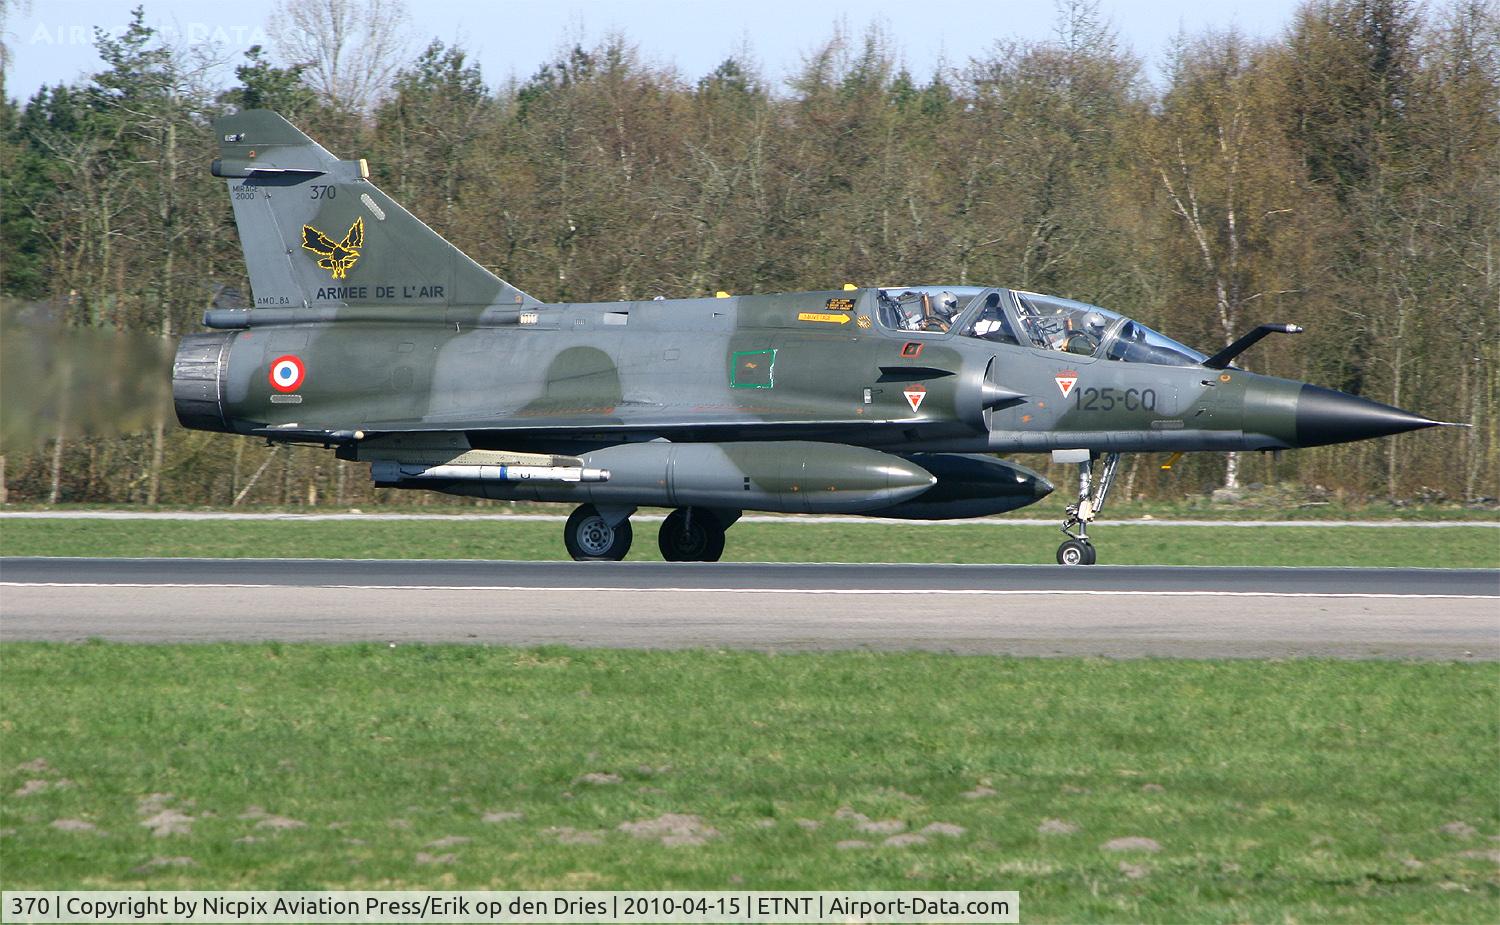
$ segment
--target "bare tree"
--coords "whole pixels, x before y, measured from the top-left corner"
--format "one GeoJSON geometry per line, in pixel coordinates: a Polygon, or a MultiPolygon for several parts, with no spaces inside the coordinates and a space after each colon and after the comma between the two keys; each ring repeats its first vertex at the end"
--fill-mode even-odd
{"type": "MultiPolygon", "coordinates": [[[[1292,157],[1271,127],[1273,117],[1258,50],[1233,32],[1207,35],[1178,54],[1152,137],[1147,138],[1144,160],[1160,190],[1162,205],[1169,211],[1189,246],[1177,254],[1178,264],[1195,283],[1194,303],[1213,301],[1212,337],[1226,346],[1244,331],[1246,308],[1263,297],[1289,294],[1290,288],[1282,285],[1273,258],[1280,229],[1297,204],[1292,157]]],[[[1239,456],[1228,454],[1224,479],[1225,488],[1239,487],[1239,456]]]]}
{"type": "Polygon", "coordinates": [[[6,27],[13,12],[24,16],[31,14],[32,4],[31,0],[0,0],[0,77],[9,71],[13,55],[13,50],[10,44],[3,39],[8,34],[6,27]]]}
{"type": "Polygon", "coordinates": [[[306,0],[297,3],[282,0],[270,18],[270,31],[276,50],[288,65],[306,65],[305,80],[317,93],[335,107],[358,113],[368,112],[388,91],[396,73],[408,56],[407,12],[402,0],[306,0]]]}

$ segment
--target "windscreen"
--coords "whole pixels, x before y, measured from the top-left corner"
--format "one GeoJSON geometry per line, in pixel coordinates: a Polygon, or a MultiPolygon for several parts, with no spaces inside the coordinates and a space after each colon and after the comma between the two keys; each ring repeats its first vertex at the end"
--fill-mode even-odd
{"type": "Polygon", "coordinates": [[[1017,313],[1024,339],[1035,347],[1112,360],[1179,366],[1201,365],[1206,356],[1120,314],[1089,304],[1052,296],[1016,292],[1017,313]]]}
{"type": "Polygon", "coordinates": [[[1206,355],[1179,343],[1149,328],[1127,319],[1116,336],[1106,347],[1106,354],[1109,359],[1177,366],[1198,366],[1206,359],[1206,355]]]}

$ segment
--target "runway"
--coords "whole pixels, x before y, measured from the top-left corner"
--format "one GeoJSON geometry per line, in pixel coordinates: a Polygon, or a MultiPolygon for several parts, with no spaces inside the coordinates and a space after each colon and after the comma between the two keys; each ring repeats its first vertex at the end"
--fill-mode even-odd
{"type": "Polygon", "coordinates": [[[496,562],[465,560],[353,560],[0,558],[0,640],[105,640],[133,642],[306,641],[448,642],[658,648],[729,647],[779,651],[857,649],[1028,655],[1500,659],[1500,570],[1153,567],[1105,566],[1067,569],[1051,566],[496,562]]]}

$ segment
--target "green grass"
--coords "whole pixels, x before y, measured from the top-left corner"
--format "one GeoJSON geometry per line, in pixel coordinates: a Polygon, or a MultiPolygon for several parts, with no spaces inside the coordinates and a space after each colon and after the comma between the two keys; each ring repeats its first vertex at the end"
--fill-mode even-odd
{"type": "Polygon", "coordinates": [[[649,652],[413,646],[81,646],[14,643],[0,646],[3,749],[0,812],[6,888],[476,888],[1020,889],[1025,921],[1495,921],[1500,918],[1500,666],[1489,664],[1043,660],[866,653],[770,655],[735,652],[649,652]],[[715,832],[697,848],[632,837],[619,826],[672,813],[695,816],[715,832]],[[918,830],[939,821],[965,830],[901,849],[858,829],[842,809],[918,830]],[[144,823],[166,810],[190,818],[183,833],[155,836],[144,823]],[[1156,840],[1161,851],[1110,853],[1103,843],[1131,835],[1156,840]],[[1077,827],[1071,834],[1040,834],[1047,819],[1077,827]],[[55,820],[88,822],[96,831],[61,831],[55,820]],[[523,813],[518,820],[484,822],[492,812],[523,813]],[[859,839],[872,846],[841,851],[838,842],[859,839]],[[566,843],[568,830],[598,843],[566,843]]]}
{"type": "MultiPolygon", "coordinates": [[[[559,522],[454,521],[303,521],[9,520],[0,522],[0,553],[7,555],[76,556],[143,556],[565,559],[559,522]]],[[[1470,567],[1500,567],[1500,530],[1486,527],[1180,527],[1127,525],[1099,527],[1092,533],[1103,564],[1470,567]]],[[[730,530],[725,561],[1051,563],[1062,536],[1054,527],[1003,524],[927,526],[901,524],[833,524],[811,521],[804,524],[739,523],[730,530]]],[[[630,560],[660,560],[653,521],[637,523],[630,560]]]]}

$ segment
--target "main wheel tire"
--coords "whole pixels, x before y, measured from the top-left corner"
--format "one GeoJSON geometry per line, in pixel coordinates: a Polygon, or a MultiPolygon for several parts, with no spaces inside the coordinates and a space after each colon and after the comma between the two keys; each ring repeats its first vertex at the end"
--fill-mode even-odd
{"type": "Polygon", "coordinates": [[[582,505],[571,514],[564,528],[565,545],[572,558],[577,561],[621,561],[629,551],[634,535],[628,517],[611,527],[593,505],[582,505]]]}
{"type": "Polygon", "coordinates": [[[1095,550],[1088,542],[1076,539],[1070,539],[1059,546],[1057,553],[1057,560],[1058,564],[1070,566],[1095,564],[1096,559],[1095,550]]]}
{"type": "Polygon", "coordinates": [[[725,531],[717,517],[705,510],[694,510],[690,519],[687,508],[679,508],[670,513],[661,525],[658,536],[659,547],[664,559],[668,561],[695,561],[714,562],[720,560],[725,544],[725,531]]]}

